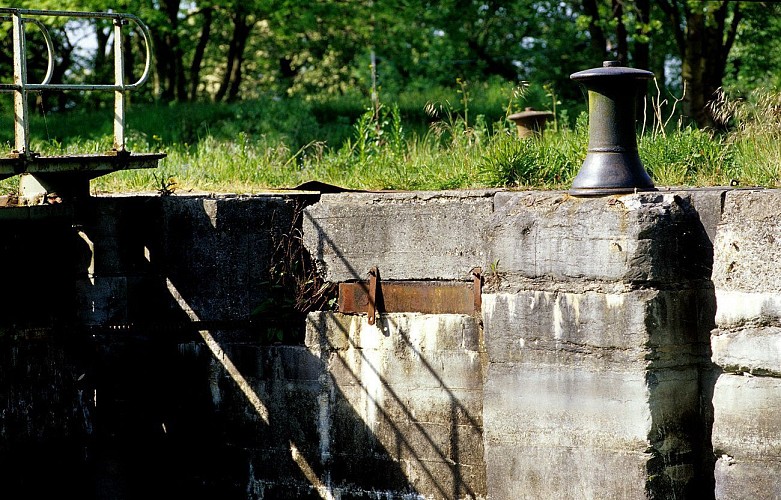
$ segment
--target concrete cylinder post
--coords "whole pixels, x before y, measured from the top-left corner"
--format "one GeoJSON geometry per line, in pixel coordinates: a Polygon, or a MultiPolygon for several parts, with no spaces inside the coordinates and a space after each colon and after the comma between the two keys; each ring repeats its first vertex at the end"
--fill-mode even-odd
{"type": "Polygon", "coordinates": [[[655,190],[654,184],[642,164],[638,153],[635,126],[635,103],[638,92],[646,80],[653,78],[652,72],[622,66],[616,61],[604,61],[603,67],[585,70],[572,74],[571,78],[587,87],[589,101],[589,136],[588,153],[580,170],[573,183],[570,194],[577,196],[597,196],[655,190]]]}

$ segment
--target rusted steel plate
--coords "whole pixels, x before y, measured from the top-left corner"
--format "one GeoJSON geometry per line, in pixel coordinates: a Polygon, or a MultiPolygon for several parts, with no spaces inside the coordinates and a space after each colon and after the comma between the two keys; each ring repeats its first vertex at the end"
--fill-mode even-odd
{"type": "Polygon", "coordinates": [[[378,280],[376,304],[370,304],[369,295],[369,282],[361,282],[339,283],[339,289],[338,308],[339,312],[350,314],[363,313],[374,310],[378,312],[416,312],[430,314],[474,314],[476,310],[475,294],[472,282],[448,282],[414,281],[392,282],[378,280]]]}

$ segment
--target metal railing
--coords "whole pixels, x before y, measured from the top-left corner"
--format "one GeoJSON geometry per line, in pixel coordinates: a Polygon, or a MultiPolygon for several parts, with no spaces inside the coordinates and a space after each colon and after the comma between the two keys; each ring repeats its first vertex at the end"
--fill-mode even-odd
{"type": "Polygon", "coordinates": [[[137,89],[148,79],[152,58],[151,36],[147,27],[139,18],[131,14],[117,13],[57,11],[0,8],[0,21],[11,22],[13,37],[13,84],[0,84],[0,92],[14,92],[14,156],[30,159],[38,155],[30,150],[28,96],[29,92],[78,90],[83,91],[114,91],[114,151],[118,154],[126,154],[125,133],[125,93],[137,89]],[[51,83],[54,66],[54,48],[52,40],[45,25],[35,17],[57,17],[99,19],[109,19],[113,21],[114,31],[113,53],[114,57],[114,84],[77,84],[51,83]],[[142,76],[134,83],[125,83],[125,66],[123,46],[122,27],[132,23],[137,26],[144,40],[146,59],[142,76]],[[28,83],[27,78],[27,48],[25,32],[25,24],[35,25],[42,33],[46,44],[48,60],[46,73],[41,83],[28,83]]]}

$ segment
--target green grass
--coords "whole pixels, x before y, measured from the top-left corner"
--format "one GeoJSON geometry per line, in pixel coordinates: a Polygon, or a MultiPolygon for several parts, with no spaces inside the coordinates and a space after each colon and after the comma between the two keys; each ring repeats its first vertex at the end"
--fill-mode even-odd
{"type": "MultiPolygon", "coordinates": [[[[394,105],[385,104],[374,112],[360,96],[304,101],[270,99],[226,105],[211,104],[131,105],[128,114],[128,148],[135,152],[166,152],[158,169],[118,172],[95,179],[91,184],[94,192],[153,191],[168,187],[176,192],[195,191],[252,193],[278,188],[290,188],[312,179],[356,189],[430,190],[493,187],[567,189],[585,157],[588,139],[586,114],[560,107],[558,119],[540,139],[520,140],[505,116],[519,94],[463,85],[457,90],[439,89],[430,100],[416,93],[401,94],[394,105]],[[566,116],[579,117],[571,124],[566,116]]],[[[730,108],[731,131],[719,134],[678,126],[666,131],[658,125],[639,132],[640,156],[658,186],[707,186],[731,184],[777,187],[781,179],[781,96],[757,95],[730,108]]],[[[34,116],[31,124],[32,149],[45,154],[106,152],[111,146],[111,109],[104,108],[34,116]]],[[[9,101],[0,102],[0,140],[9,151],[13,136],[9,101]]],[[[0,182],[0,192],[16,191],[17,177],[0,182]]]]}

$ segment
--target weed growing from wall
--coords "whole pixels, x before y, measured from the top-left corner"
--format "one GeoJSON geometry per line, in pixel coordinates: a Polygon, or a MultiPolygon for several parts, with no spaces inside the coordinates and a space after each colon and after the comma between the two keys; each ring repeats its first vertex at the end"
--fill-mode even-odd
{"type": "Polygon", "coordinates": [[[302,230],[303,210],[307,203],[298,198],[289,202],[294,204],[290,224],[273,236],[273,250],[269,264],[268,280],[264,284],[267,290],[267,297],[251,311],[251,320],[260,327],[263,333],[265,342],[294,344],[303,342],[304,321],[308,313],[317,310],[331,310],[336,306],[337,288],[335,284],[326,282],[319,276],[316,264],[304,246],[302,230]]]}

